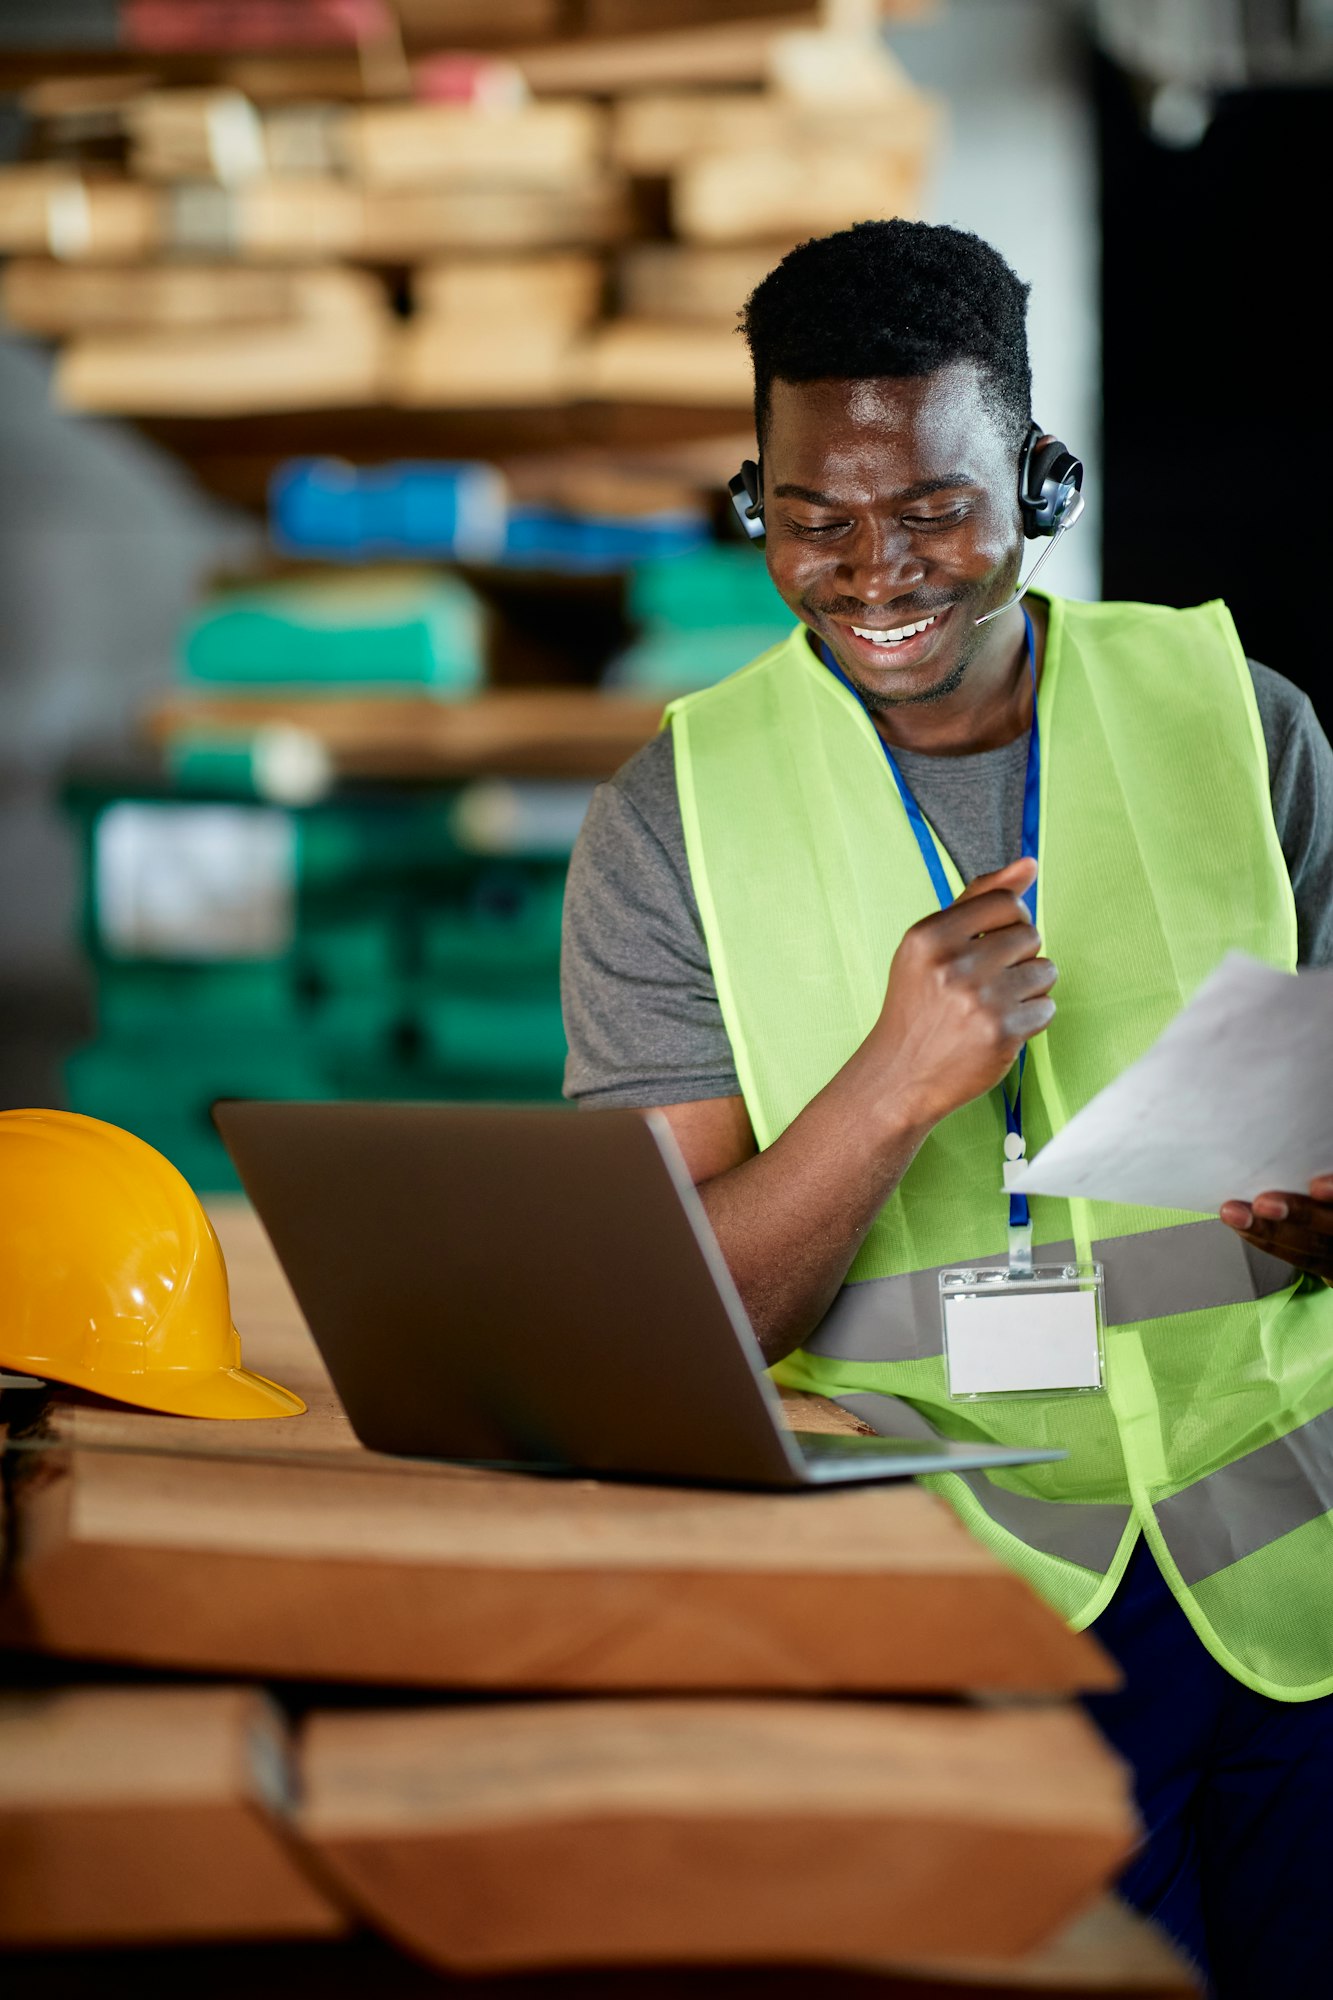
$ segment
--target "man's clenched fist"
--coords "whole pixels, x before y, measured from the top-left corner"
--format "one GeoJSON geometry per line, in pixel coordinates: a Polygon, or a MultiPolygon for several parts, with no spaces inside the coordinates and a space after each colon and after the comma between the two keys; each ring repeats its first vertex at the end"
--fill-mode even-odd
{"type": "Polygon", "coordinates": [[[1058,976],[1056,965],[1041,955],[1041,940],[1020,897],[1035,879],[1036,861],[1023,859],[975,880],[949,908],[924,918],[905,934],[893,958],[883,1009],[864,1046],[867,1054],[880,1051],[894,1102],[908,1124],[928,1129],[953,1110],[991,1090],[1007,1075],[1025,1042],[1048,1026],[1056,1011],[1050,992],[1058,976]]]}

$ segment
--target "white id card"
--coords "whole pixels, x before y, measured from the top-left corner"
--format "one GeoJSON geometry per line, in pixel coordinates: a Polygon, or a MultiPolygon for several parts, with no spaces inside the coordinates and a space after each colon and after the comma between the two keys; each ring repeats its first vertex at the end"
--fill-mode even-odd
{"type": "Polygon", "coordinates": [[[971,1400],[999,1395],[1032,1396],[1097,1393],[1104,1388],[1103,1350],[1102,1265],[1034,1266],[1030,1276],[1013,1277],[1006,1267],[948,1270],[939,1277],[950,1399],[971,1400]]]}

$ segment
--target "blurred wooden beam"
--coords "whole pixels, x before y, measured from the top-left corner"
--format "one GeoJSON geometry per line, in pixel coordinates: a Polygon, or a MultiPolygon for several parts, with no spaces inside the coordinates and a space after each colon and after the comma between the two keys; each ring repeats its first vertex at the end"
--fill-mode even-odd
{"type": "Polygon", "coordinates": [[[153,707],[144,723],[149,740],[162,749],[188,736],[192,744],[217,736],[234,738],[274,724],[297,728],[322,745],[340,777],[444,780],[484,774],[607,778],[654,734],[660,723],[662,701],[576,688],[505,688],[450,702],[418,698],[222,697],[175,693],[153,707]]]}
{"type": "Polygon", "coordinates": [[[970,1711],[882,1703],[602,1701],[315,1716],[303,1736],[300,1829],[340,1890],[368,1920],[415,1954],[449,1971],[486,1972],[596,1964],[859,1963],[1030,1952],[1089,1903],[1127,1856],[1137,1836],[1126,1775],[1076,1708],[970,1711]]]}
{"type": "Polygon", "coordinates": [[[14,1564],[0,1615],[0,1643],[76,1658],[220,1673],[496,1690],[760,1689],[774,1691],[941,1692],[973,1687],[1053,1691],[1111,1686],[1115,1674],[1091,1639],[1072,1633],[922,1488],[906,1484],[811,1495],[774,1496],[503,1475],[447,1466],[373,1461],[306,1432],[311,1454],[268,1458],[256,1424],[225,1440],[198,1423],[190,1456],[153,1449],[169,1419],[143,1418],[136,1445],[33,1453],[14,1490],[14,1564]]]}
{"type": "Polygon", "coordinates": [[[296,1859],[279,1820],[290,1781],[285,1727],[276,1708],[254,1689],[104,1688],[0,1695],[0,1948],[44,1946],[337,1936],[348,1921],[296,1859]]]}
{"type": "Polygon", "coordinates": [[[525,408],[304,410],[251,416],[134,418],[136,430],[180,461],[209,493],[257,512],[266,511],[268,486],[276,466],[289,457],[333,455],[358,463],[381,463],[401,458],[548,458],[553,465],[594,454],[667,455],[692,442],[702,462],[710,439],[722,441],[730,455],[742,425],[734,408],[587,401],[525,408]]]}

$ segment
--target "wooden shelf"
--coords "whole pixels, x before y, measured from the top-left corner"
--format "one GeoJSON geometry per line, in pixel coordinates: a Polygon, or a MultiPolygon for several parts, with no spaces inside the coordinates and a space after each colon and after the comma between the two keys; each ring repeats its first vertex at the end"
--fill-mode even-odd
{"type": "Polygon", "coordinates": [[[184,464],[208,492],[253,511],[265,511],[269,479],[278,464],[289,457],[334,455],[361,464],[400,459],[501,458],[578,452],[662,453],[677,461],[682,440],[722,440],[752,449],[743,418],[735,410],[588,402],[546,408],[442,411],[381,408],[285,412],[253,417],[132,419],[137,430],[184,464]]]}

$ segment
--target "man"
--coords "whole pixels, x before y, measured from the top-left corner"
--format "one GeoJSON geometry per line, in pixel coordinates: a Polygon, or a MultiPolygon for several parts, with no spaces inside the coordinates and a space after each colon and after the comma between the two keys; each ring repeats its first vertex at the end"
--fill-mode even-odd
{"type": "Polygon", "coordinates": [[[788,641],[719,687],[674,705],[668,729],[597,794],[571,867],[566,918],[567,1093],[582,1102],[664,1108],[777,1379],[837,1398],[881,1431],[1067,1444],[1067,1461],[936,1485],[972,1528],[1078,1626],[1092,1625],[1125,1667],[1125,1691],[1094,1704],[1103,1728],[1133,1762],[1148,1840],[1123,1885],[1207,1966],[1223,1995],[1310,1996],[1327,1992],[1333,1755],[1333,1310],[1333,1176],[1204,1217],[1036,1197],[1034,1243],[1106,1264],[1106,1391],[963,1401],[952,1396],[933,1291],[938,1268],[1006,1250],[1005,1133],[1031,1151],[1143,1050],[1232,945],[1282,967],[1333,962],[1333,756],[1303,695],[1243,656],[1226,612],[1013,600],[1024,548],[1019,485],[1031,415],[1024,286],[990,247],[959,231],[894,220],[804,244],[767,276],[748,303],[768,570],[799,623],[788,641]]]}

